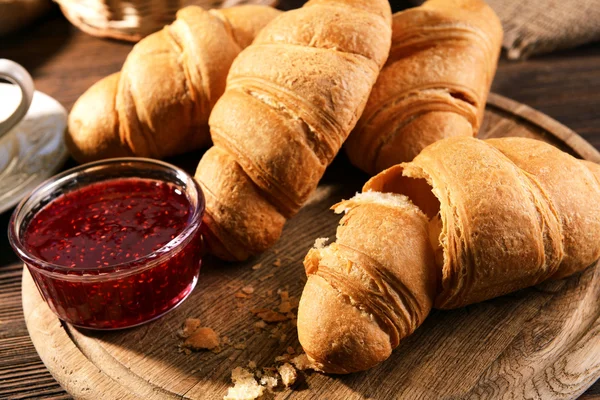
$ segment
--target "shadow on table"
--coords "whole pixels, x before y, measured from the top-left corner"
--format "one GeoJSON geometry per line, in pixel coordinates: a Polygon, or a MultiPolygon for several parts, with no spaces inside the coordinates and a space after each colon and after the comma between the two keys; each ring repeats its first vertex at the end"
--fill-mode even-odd
{"type": "Polygon", "coordinates": [[[58,6],[54,4],[50,11],[36,21],[0,39],[0,54],[3,58],[7,58],[15,61],[21,64],[33,75],[38,67],[42,65],[70,40],[72,33],[75,28],[63,17],[58,6]]]}

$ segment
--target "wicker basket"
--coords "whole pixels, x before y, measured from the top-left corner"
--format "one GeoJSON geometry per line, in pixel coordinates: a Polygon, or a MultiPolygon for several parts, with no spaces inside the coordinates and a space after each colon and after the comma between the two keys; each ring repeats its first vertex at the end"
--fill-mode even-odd
{"type": "Polygon", "coordinates": [[[128,0],[55,0],[60,6],[63,13],[70,22],[85,32],[98,37],[108,37],[135,42],[169,24],[174,20],[177,10],[188,5],[198,5],[204,8],[222,8],[245,4],[276,5],[277,0],[128,0]]]}

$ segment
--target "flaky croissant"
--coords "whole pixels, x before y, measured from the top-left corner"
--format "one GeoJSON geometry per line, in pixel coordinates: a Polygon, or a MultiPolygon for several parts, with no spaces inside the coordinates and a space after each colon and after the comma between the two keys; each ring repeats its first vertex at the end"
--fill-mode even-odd
{"type": "Polygon", "coordinates": [[[225,9],[206,11],[195,5],[180,10],[172,24],[140,41],[129,54],[121,71],[104,78],[92,86],[77,100],[69,116],[66,142],[73,157],[81,163],[105,158],[131,155],[161,158],[178,154],[205,146],[209,144],[208,120],[209,114],[215,103],[224,91],[227,73],[234,59],[242,49],[250,44],[258,32],[281,12],[272,8],[263,6],[242,6],[225,9]]]}
{"type": "Polygon", "coordinates": [[[482,0],[429,0],[421,6],[394,14],[393,23],[392,45],[389,57],[378,78],[362,116],[346,143],[346,151],[352,163],[367,172],[373,174],[398,163],[412,160],[423,148],[437,140],[452,136],[472,136],[476,134],[481,124],[486,101],[495,72],[502,41],[502,28],[498,18],[490,7],[482,0]]]}
{"type": "Polygon", "coordinates": [[[464,137],[454,137],[439,141],[427,147],[413,161],[387,169],[367,182],[361,194],[334,206],[335,212],[346,212],[338,228],[336,242],[324,247],[321,242],[304,258],[308,279],[299,305],[298,330],[300,343],[317,368],[327,372],[344,373],[367,369],[386,359],[403,338],[410,334],[422,323],[432,306],[444,309],[459,307],[479,302],[552,279],[562,278],[583,270],[600,257],[600,166],[577,159],[544,142],[522,138],[489,139],[485,141],[464,137]]]}
{"type": "Polygon", "coordinates": [[[214,147],[207,151],[198,166],[196,177],[206,196],[205,238],[210,250],[220,258],[241,260],[265,250],[279,238],[285,220],[295,214],[315,189],[327,166],[333,159],[361,114],[376,78],[387,57],[391,40],[391,13],[389,3],[384,0],[310,0],[303,8],[282,14],[262,30],[252,45],[245,49],[234,62],[228,75],[226,91],[214,108],[209,121],[214,147]]]}

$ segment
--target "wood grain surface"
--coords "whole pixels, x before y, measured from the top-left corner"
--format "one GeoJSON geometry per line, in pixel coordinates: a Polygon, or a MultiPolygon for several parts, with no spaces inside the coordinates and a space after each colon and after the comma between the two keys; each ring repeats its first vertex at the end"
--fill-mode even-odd
{"type": "MultiPolygon", "coordinates": [[[[493,86],[493,91],[534,107],[573,129],[596,148],[600,147],[600,43],[519,62],[511,62],[501,59],[493,86]]],[[[118,71],[131,48],[131,44],[97,39],[82,33],[65,21],[56,7],[50,14],[33,26],[9,36],[0,38],[0,57],[12,59],[24,65],[32,74],[37,88],[54,97],[69,109],[77,98],[94,82],[111,73],[118,71]]],[[[6,235],[11,210],[0,215],[0,399],[64,399],[71,398],[52,377],[39,358],[28,335],[23,316],[20,291],[22,266],[10,248],[6,235]]],[[[587,400],[600,398],[600,383],[595,383],[581,398],[587,400]]],[[[201,154],[187,155],[186,160],[172,160],[191,167],[201,154]]],[[[302,4],[302,0],[284,1],[280,2],[284,8],[293,8],[302,4]]],[[[408,1],[393,2],[396,11],[409,5],[408,1]]],[[[332,166],[345,165],[344,156],[332,166]]],[[[64,168],[75,165],[71,160],[64,168]]]]}
{"type": "MultiPolygon", "coordinates": [[[[300,353],[295,326],[291,321],[256,330],[252,327],[259,320],[250,310],[263,308],[274,309],[278,303],[277,290],[285,290],[298,299],[306,280],[301,261],[317,237],[334,237],[339,217],[328,209],[331,205],[354,194],[364,182],[364,175],[354,172],[345,159],[340,159],[329,171],[315,194],[297,216],[287,223],[281,239],[271,251],[246,263],[228,264],[215,259],[206,260],[197,289],[180,307],[158,320],[140,327],[116,332],[93,332],[76,329],[59,321],[41,298],[28,272],[24,273],[22,295],[26,323],[37,351],[53,375],[70,394],[81,399],[139,398],[144,399],[221,399],[226,393],[232,370],[253,361],[260,367],[276,367],[275,358],[286,353],[288,346],[300,353]],[[177,350],[181,341],[176,334],[185,318],[196,317],[232,342],[218,353],[204,352],[186,354],[177,350]],[[256,292],[248,299],[238,299],[234,295],[250,284],[256,292]]],[[[331,399],[462,398],[485,399],[509,398],[566,399],[576,398],[600,377],[600,268],[594,265],[581,274],[562,281],[552,282],[493,300],[449,312],[434,311],[416,333],[403,342],[387,361],[368,371],[340,377],[307,372],[292,389],[277,392],[274,397],[284,399],[331,399]]],[[[600,163],[600,153],[569,129],[531,108],[491,94],[480,137],[524,136],[545,140],[577,156],[600,163]]]]}

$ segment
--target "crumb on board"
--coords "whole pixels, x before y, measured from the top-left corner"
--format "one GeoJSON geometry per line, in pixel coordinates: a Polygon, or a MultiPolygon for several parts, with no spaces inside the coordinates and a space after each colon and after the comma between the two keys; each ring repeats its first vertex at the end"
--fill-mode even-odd
{"type": "Polygon", "coordinates": [[[236,292],[234,296],[234,297],[239,298],[245,299],[251,297],[249,296],[248,295],[248,294],[240,292],[236,292]]]}
{"type": "Polygon", "coordinates": [[[308,369],[318,370],[308,358],[308,356],[304,353],[303,353],[291,359],[291,363],[295,366],[295,368],[302,371],[303,370],[310,370],[308,369]]]}
{"type": "Polygon", "coordinates": [[[258,398],[263,395],[265,388],[256,381],[253,373],[242,367],[237,367],[233,369],[231,377],[234,386],[229,388],[227,393],[224,397],[224,400],[253,400],[258,398]]]}
{"type": "Polygon", "coordinates": [[[259,281],[262,282],[271,278],[274,277],[275,274],[274,273],[270,273],[270,274],[265,275],[259,278],[259,281]]]}
{"type": "Polygon", "coordinates": [[[253,294],[255,290],[252,286],[249,285],[244,287],[240,290],[244,293],[249,295],[253,294]]]}
{"type": "Polygon", "coordinates": [[[218,347],[220,343],[220,339],[218,334],[211,328],[207,327],[201,327],[196,330],[190,336],[186,338],[185,342],[183,343],[183,347],[195,350],[210,350],[214,349],[218,347]]]}
{"type": "Polygon", "coordinates": [[[277,268],[281,267],[282,263],[281,264],[281,260],[282,259],[278,258],[273,262],[273,266],[277,268]]]}
{"type": "Polygon", "coordinates": [[[286,350],[288,354],[293,355],[295,352],[294,348],[290,346],[288,346],[286,350]]]}
{"type": "Polygon", "coordinates": [[[288,387],[294,384],[297,378],[297,372],[295,368],[290,364],[288,363],[284,363],[284,364],[278,367],[278,371],[281,377],[283,384],[287,387],[288,387]]]}
{"type": "Polygon", "coordinates": [[[258,263],[254,265],[250,268],[253,270],[257,270],[261,268],[262,268],[262,263],[258,263]]]}
{"type": "Polygon", "coordinates": [[[260,384],[267,387],[267,389],[271,390],[275,388],[278,384],[278,380],[276,377],[270,376],[262,376],[260,380],[260,384]]]}
{"type": "Polygon", "coordinates": [[[246,343],[237,343],[233,345],[234,348],[238,350],[243,350],[247,348],[247,347],[246,343]]]}
{"type": "Polygon", "coordinates": [[[178,336],[184,339],[187,338],[199,328],[200,328],[201,322],[199,319],[195,318],[187,318],[184,322],[182,328],[177,332],[178,336]]]}
{"type": "Polygon", "coordinates": [[[268,323],[277,322],[281,322],[286,320],[290,318],[289,317],[285,315],[275,311],[271,310],[267,310],[256,314],[258,318],[268,323]]]}
{"type": "Polygon", "coordinates": [[[280,305],[278,307],[278,311],[281,313],[286,314],[292,311],[292,306],[290,302],[286,300],[287,301],[282,301],[280,305]]]}
{"type": "Polygon", "coordinates": [[[261,330],[266,328],[266,322],[262,320],[259,321],[254,323],[254,328],[258,330],[261,330]]]}
{"type": "Polygon", "coordinates": [[[290,360],[290,356],[287,354],[285,354],[281,356],[276,356],[274,360],[276,362],[286,362],[290,360]]]}
{"type": "Polygon", "coordinates": [[[269,297],[273,295],[273,291],[272,289],[267,291],[267,296],[269,296],[269,297]]]}
{"type": "Polygon", "coordinates": [[[255,400],[266,394],[265,389],[272,394],[280,382],[287,388],[293,385],[298,379],[298,373],[295,367],[289,361],[289,355],[285,354],[286,358],[282,359],[280,365],[276,367],[265,367],[258,369],[256,364],[253,360],[248,362],[248,368],[238,367],[234,368],[231,375],[231,379],[234,385],[229,388],[224,400],[255,400]]]}

